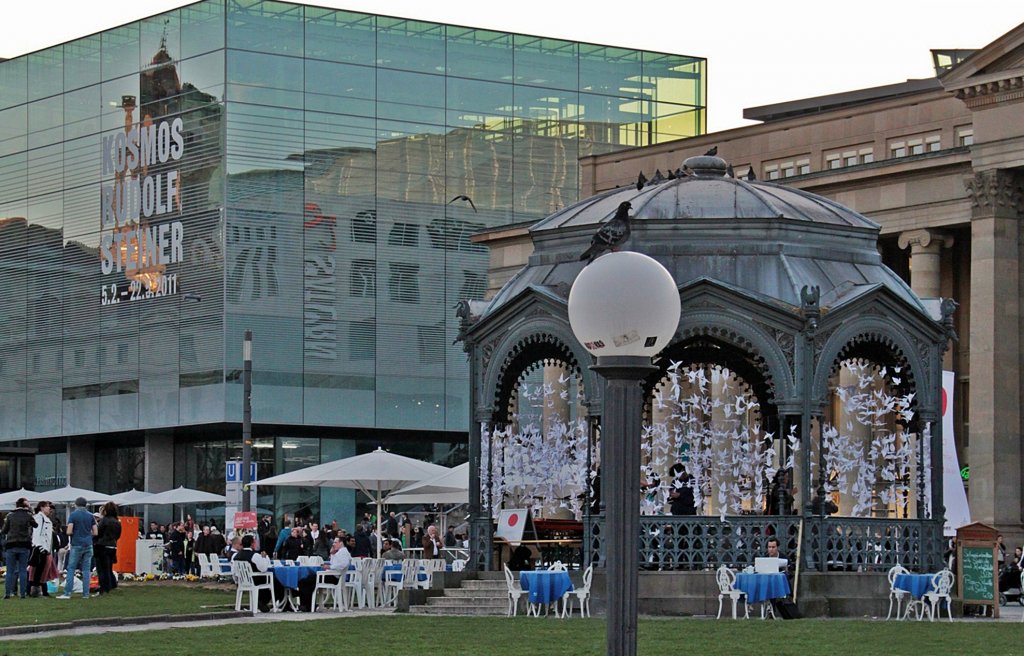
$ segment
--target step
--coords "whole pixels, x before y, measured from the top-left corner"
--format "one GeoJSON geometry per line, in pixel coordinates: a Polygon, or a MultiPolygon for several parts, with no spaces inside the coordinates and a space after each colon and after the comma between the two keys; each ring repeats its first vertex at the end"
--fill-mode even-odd
{"type": "Polygon", "coordinates": [[[430,597],[425,605],[434,606],[460,607],[465,606],[494,606],[507,605],[507,599],[483,598],[470,598],[464,597],[460,598],[452,597],[430,597]]]}
{"type": "Polygon", "coordinates": [[[463,581],[460,588],[446,588],[447,590],[456,589],[481,590],[491,590],[504,591],[508,589],[505,581],[481,581],[467,580],[463,581]]]}
{"type": "Polygon", "coordinates": [[[463,615],[484,616],[503,616],[507,615],[507,604],[499,608],[487,607],[480,607],[452,608],[432,606],[416,606],[410,607],[410,614],[416,614],[443,616],[459,616],[463,615]]]}
{"type": "Polygon", "coordinates": [[[507,592],[505,588],[497,589],[461,588],[449,588],[444,590],[445,596],[452,597],[478,597],[497,598],[502,599],[507,598],[507,592]]]}

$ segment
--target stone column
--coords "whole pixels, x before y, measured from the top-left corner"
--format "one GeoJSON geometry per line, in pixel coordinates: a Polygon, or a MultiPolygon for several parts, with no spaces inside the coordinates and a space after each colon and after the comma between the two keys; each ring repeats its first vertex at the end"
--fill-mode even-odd
{"type": "Polygon", "coordinates": [[[943,247],[951,247],[953,243],[953,238],[941,232],[927,229],[920,229],[901,233],[898,239],[898,244],[901,249],[911,248],[911,286],[914,292],[921,298],[936,298],[940,296],[941,283],[940,252],[943,247]]]}
{"type": "MultiPolygon", "coordinates": [[[[170,432],[160,431],[146,431],[144,442],[145,453],[144,470],[145,491],[153,493],[169,490],[174,487],[174,437],[170,432]]],[[[146,506],[146,513],[144,519],[147,524],[150,519],[161,522],[168,522],[171,518],[172,506],[146,506]]]]}
{"type": "Polygon", "coordinates": [[[72,436],[67,439],[67,485],[93,490],[95,487],[95,438],[87,436],[72,436]]]}
{"type": "Polygon", "coordinates": [[[1021,278],[1020,256],[1021,178],[1007,171],[993,170],[976,174],[965,183],[972,203],[971,238],[971,259],[969,419],[970,435],[968,454],[971,469],[969,499],[972,520],[991,524],[1015,534],[1021,526],[1021,324],[1020,320],[1021,278]]]}

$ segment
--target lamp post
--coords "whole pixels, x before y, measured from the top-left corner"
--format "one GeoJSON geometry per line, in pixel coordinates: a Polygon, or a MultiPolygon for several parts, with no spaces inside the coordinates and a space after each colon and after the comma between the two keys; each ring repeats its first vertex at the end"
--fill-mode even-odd
{"type": "Polygon", "coordinates": [[[244,334],[243,351],[243,424],[242,428],[243,434],[242,463],[242,498],[241,507],[243,512],[251,512],[250,495],[251,477],[250,473],[252,452],[251,392],[252,388],[251,378],[252,374],[252,331],[247,329],[244,334]]]}
{"type": "Polygon", "coordinates": [[[637,625],[640,458],[640,441],[643,399],[641,381],[656,370],[651,360],[672,338],[679,323],[680,303],[676,283],[666,269],[652,258],[636,252],[613,252],[600,257],[584,268],[574,282],[568,300],[569,320],[575,336],[597,360],[592,369],[605,379],[604,407],[602,415],[602,491],[606,513],[607,655],[612,656],[636,656],[637,625]]]}

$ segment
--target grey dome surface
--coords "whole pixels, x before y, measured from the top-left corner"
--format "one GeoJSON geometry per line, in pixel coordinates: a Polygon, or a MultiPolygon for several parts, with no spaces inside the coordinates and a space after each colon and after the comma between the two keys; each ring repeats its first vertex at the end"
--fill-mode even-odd
{"type": "Polygon", "coordinates": [[[621,200],[630,200],[633,206],[632,215],[637,219],[736,219],[783,218],[814,223],[856,227],[878,230],[879,226],[868,218],[831,200],[797,189],[767,182],[751,181],[726,176],[725,161],[715,157],[696,157],[687,160],[687,164],[711,160],[707,166],[695,169],[697,174],[646,186],[638,192],[632,187],[617,189],[577,203],[555,213],[531,227],[531,232],[599,223],[612,216],[621,200]]]}
{"type": "Polygon", "coordinates": [[[801,190],[767,182],[749,181],[726,176],[726,162],[714,156],[689,158],[686,163],[693,174],[645,185],[639,192],[634,186],[612,190],[570,205],[533,225],[529,231],[535,247],[528,263],[493,298],[485,314],[489,314],[528,287],[564,299],[584,263],[577,261],[602,223],[611,218],[622,201],[631,202],[631,236],[622,249],[643,252],[662,262],[681,288],[704,278],[785,309],[799,308],[802,286],[818,286],[822,309],[835,308],[882,286],[924,314],[927,310],[905,282],[882,263],[877,247],[880,226],[862,215],[831,200],[801,190]]]}

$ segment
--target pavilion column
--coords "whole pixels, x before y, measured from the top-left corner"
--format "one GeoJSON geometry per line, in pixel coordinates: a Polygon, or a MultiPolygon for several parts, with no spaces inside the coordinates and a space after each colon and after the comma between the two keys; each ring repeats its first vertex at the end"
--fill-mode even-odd
{"type": "Polygon", "coordinates": [[[1017,532],[1021,522],[1021,384],[1019,371],[1021,355],[1021,314],[1020,219],[1022,212],[1022,178],[1007,171],[993,170],[976,174],[965,183],[972,203],[971,238],[971,259],[969,416],[970,436],[968,455],[971,470],[969,500],[972,521],[980,521],[1017,532]]]}
{"type": "Polygon", "coordinates": [[[898,239],[898,244],[901,249],[911,248],[911,286],[914,292],[921,298],[939,298],[941,288],[941,249],[951,247],[953,243],[952,237],[939,231],[924,229],[902,232],[898,239]]]}
{"type": "MultiPolygon", "coordinates": [[[[67,439],[67,485],[93,490],[95,486],[95,438],[88,436],[74,436],[67,439]]],[[[120,492],[120,489],[113,492],[120,492]]]]}

